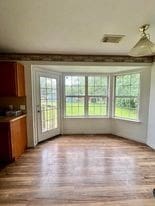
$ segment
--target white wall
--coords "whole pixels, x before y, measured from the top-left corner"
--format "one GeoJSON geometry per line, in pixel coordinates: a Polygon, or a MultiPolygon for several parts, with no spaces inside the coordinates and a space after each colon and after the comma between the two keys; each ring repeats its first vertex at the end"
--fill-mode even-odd
{"type": "Polygon", "coordinates": [[[108,118],[103,119],[99,118],[92,118],[94,119],[88,118],[64,118],[63,121],[63,134],[107,134],[111,133],[111,119],[106,119],[108,118]]]}
{"type": "MultiPolygon", "coordinates": [[[[142,84],[142,92],[141,99],[142,97],[141,118],[142,123],[137,123],[126,121],[111,119],[99,119],[101,118],[92,119],[86,118],[88,119],[80,118],[82,119],[77,118],[73,119],[73,118],[69,119],[65,118],[63,120],[63,133],[66,134],[71,134],[75,133],[82,134],[86,133],[90,134],[111,133],[124,137],[142,142],[147,142],[146,136],[147,136],[148,109],[149,98],[150,76],[150,69],[148,68],[144,69],[143,73],[142,84]]],[[[33,121],[32,98],[31,72],[31,65],[39,65],[64,64],[63,62],[59,63],[45,62],[39,62],[21,61],[25,66],[26,85],[27,107],[27,114],[28,136],[28,146],[32,148],[35,144],[37,139],[35,125],[33,121]]],[[[154,82],[155,80],[155,70],[154,72],[154,82]]],[[[123,66],[128,66],[131,64],[127,64],[123,66]]],[[[154,102],[155,100],[155,95],[154,97],[154,102]]],[[[116,64],[118,67],[117,63],[116,64]]],[[[155,89],[155,84],[154,87],[155,89]]]]}
{"type": "Polygon", "coordinates": [[[151,80],[150,95],[150,99],[149,114],[148,129],[148,133],[147,144],[151,147],[155,149],[155,63],[153,63],[151,74],[151,80]]]}
{"type": "Polygon", "coordinates": [[[116,135],[129,139],[144,143],[146,143],[147,135],[147,126],[145,124],[147,123],[137,123],[129,121],[124,120],[120,120],[112,119],[112,130],[111,128],[112,134],[116,135]]]}
{"type": "Polygon", "coordinates": [[[143,69],[141,77],[141,86],[140,91],[141,89],[140,102],[140,122],[135,122],[123,120],[116,119],[112,119],[112,126],[111,130],[112,134],[113,134],[127,138],[138,141],[144,143],[148,142],[147,141],[147,134],[148,118],[149,106],[150,86],[150,81],[151,69],[149,68],[145,68],[147,69],[143,69]]]}

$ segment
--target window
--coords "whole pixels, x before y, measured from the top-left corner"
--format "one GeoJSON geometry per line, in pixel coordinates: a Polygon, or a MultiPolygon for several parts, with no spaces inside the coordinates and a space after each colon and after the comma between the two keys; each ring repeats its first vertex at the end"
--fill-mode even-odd
{"type": "Polygon", "coordinates": [[[88,76],[88,115],[96,115],[94,116],[103,115],[107,115],[107,77],[99,76],[88,76]]]}
{"type": "Polygon", "coordinates": [[[45,132],[55,128],[57,128],[57,94],[56,79],[52,78],[44,77],[40,77],[40,92],[41,106],[41,110],[42,128],[42,132],[45,132]]]}
{"type": "Polygon", "coordinates": [[[91,116],[103,116],[107,115],[108,90],[108,78],[109,77],[100,75],[92,76],[87,76],[81,75],[77,76],[65,76],[65,116],[68,117],[75,117],[86,116],[84,117],[91,116]]]}
{"type": "MultiPolygon", "coordinates": [[[[99,74],[101,75],[93,75],[87,74],[89,75],[80,74],[82,75],[66,75],[64,79],[65,85],[65,117],[100,117],[108,115],[108,99],[109,77],[105,75],[99,74]]],[[[129,74],[120,74],[115,76],[114,94],[114,109],[113,116],[117,118],[133,120],[139,120],[139,107],[140,101],[139,103],[140,89],[140,73],[133,73],[129,74]]],[[[110,91],[111,93],[114,91],[110,91]]],[[[109,108],[110,110],[113,108],[109,108]]]]}
{"type": "Polygon", "coordinates": [[[65,79],[65,94],[66,116],[84,116],[85,112],[84,110],[85,100],[85,77],[83,76],[66,76],[65,79]]]}
{"type": "Polygon", "coordinates": [[[135,74],[134,73],[132,74],[116,75],[115,78],[115,99],[114,112],[114,116],[120,118],[125,119],[138,120],[139,118],[139,104],[140,86],[140,75],[139,73],[135,74]]]}

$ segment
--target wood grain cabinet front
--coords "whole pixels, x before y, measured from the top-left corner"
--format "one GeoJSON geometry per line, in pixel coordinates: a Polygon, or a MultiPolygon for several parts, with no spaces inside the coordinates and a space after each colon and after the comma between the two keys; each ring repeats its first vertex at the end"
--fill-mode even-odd
{"type": "Polygon", "coordinates": [[[9,123],[3,122],[5,123],[1,122],[3,123],[0,123],[0,162],[8,162],[12,161],[12,151],[11,138],[10,138],[11,136],[9,123]]]}
{"type": "Polygon", "coordinates": [[[24,67],[22,64],[14,62],[0,62],[0,96],[2,97],[6,96],[13,97],[20,97],[25,96],[25,82],[24,71],[24,67]]]}
{"type": "Polygon", "coordinates": [[[15,120],[8,122],[0,122],[0,162],[11,162],[18,158],[25,150],[27,146],[27,140],[26,123],[26,116],[19,118],[16,120],[15,120]]]}

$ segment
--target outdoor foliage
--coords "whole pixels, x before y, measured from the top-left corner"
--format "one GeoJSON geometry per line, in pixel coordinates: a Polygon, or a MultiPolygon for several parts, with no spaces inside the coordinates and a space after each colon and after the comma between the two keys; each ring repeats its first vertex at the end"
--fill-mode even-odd
{"type": "Polygon", "coordinates": [[[116,98],[116,103],[117,107],[121,107],[133,109],[137,108],[138,104],[138,98],[137,98],[139,95],[139,90],[140,78],[140,74],[133,74],[129,75],[124,75],[116,76],[116,81],[115,88],[116,94],[115,92],[116,98]]]}

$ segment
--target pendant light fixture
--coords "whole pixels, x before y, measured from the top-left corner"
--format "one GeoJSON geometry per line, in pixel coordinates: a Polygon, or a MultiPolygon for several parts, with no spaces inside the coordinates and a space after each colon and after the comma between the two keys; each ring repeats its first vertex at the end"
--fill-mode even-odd
{"type": "Polygon", "coordinates": [[[139,29],[141,33],[141,37],[142,36],[138,42],[136,44],[131,50],[129,53],[129,55],[135,57],[150,56],[155,55],[155,45],[154,43],[150,41],[150,35],[146,33],[146,29],[147,31],[150,25],[148,24],[144,24],[146,25],[141,26],[139,29]]]}

